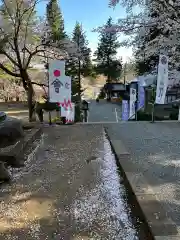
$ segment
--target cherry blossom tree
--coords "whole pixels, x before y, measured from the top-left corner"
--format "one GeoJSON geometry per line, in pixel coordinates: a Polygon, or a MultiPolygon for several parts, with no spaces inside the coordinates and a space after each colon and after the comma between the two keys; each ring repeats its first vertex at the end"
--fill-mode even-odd
{"type": "Polygon", "coordinates": [[[30,77],[28,73],[28,69],[31,63],[37,56],[44,57],[44,51],[49,55],[49,58],[62,58],[68,56],[68,51],[73,49],[71,42],[67,39],[63,40],[58,46],[58,50],[55,44],[51,44],[48,40],[47,32],[47,27],[46,23],[44,19],[40,18],[36,15],[36,6],[42,0],[2,0],[0,7],[0,68],[6,73],[14,77],[20,78],[27,95],[28,104],[29,108],[29,119],[31,122],[33,115],[33,105],[35,100],[34,95],[33,84],[30,77]],[[11,65],[16,67],[16,72],[6,66],[5,64],[8,60],[11,65]]]}
{"type": "Polygon", "coordinates": [[[121,44],[124,46],[133,46],[135,58],[137,62],[141,64],[145,71],[151,71],[155,73],[157,68],[158,58],[160,53],[164,53],[168,55],[169,59],[169,68],[172,72],[171,76],[177,77],[177,71],[180,67],[180,48],[179,43],[180,31],[180,4],[179,0],[151,0],[147,1],[137,0],[110,0],[109,3],[110,7],[114,7],[119,4],[126,8],[127,13],[127,17],[123,19],[119,19],[117,23],[110,29],[103,29],[104,26],[96,30],[99,31],[115,31],[121,34],[125,34],[128,38],[121,44]],[[137,6],[141,10],[137,13],[137,6]]]}

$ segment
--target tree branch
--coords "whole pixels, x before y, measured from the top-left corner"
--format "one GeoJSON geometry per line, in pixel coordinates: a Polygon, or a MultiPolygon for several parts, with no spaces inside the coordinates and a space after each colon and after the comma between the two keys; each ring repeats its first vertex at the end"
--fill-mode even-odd
{"type": "MultiPolygon", "coordinates": [[[[28,11],[26,8],[25,14],[27,10],[27,12],[31,9],[30,13],[26,22],[25,32],[24,39],[24,50],[26,46],[26,42],[28,34],[28,28],[29,24],[28,26],[31,15],[32,17],[33,12],[35,9],[35,7],[37,3],[37,1],[34,1],[34,3],[32,7],[31,5],[28,11]]],[[[25,58],[25,50],[23,53],[23,64],[24,66],[25,58]]],[[[22,16],[22,18],[24,14],[23,12],[22,16]]]]}
{"type": "Polygon", "coordinates": [[[0,54],[2,54],[6,56],[15,66],[19,66],[17,62],[10,56],[6,53],[8,52],[6,52],[2,50],[2,52],[0,49],[0,54]]]}
{"type": "Polygon", "coordinates": [[[32,57],[41,52],[45,52],[44,51],[43,49],[38,50],[36,47],[36,50],[33,52],[31,53],[25,46],[25,50],[29,53],[29,56],[26,64],[25,69],[27,69],[31,61],[32,57]]]}
{"type": "Polygon", "coordinates": [[[21,75],[17,73],[12,72],[12,71],[7,68],[2,64],[0,62],[0,69],[1,69],[8,74],[15,77],[21,77],[21,75]]]}
{"type": "Polygon", "coordinates": [[[48,85],[46,84],[38,83],[34,82],[30,82],[34,85],[37,85],[43,87],[43,86],[48,87],[48,85]]]}

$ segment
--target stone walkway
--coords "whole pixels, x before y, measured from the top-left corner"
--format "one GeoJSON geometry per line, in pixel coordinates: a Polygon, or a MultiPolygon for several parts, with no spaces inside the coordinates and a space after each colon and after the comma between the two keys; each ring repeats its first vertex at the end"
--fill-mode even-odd
{"type": "Polygon", "coordinates": [[[154,234],[158,240],[173,239],[180,239],[180,160],[180,124],[178,123],[159,122],[154,124],[147,122],[133,122],[129,123],[125,123],[110,125],[110,124],[105,127],[117,153],[120,158],[120,162],[129,180],[139,202],[148,220],[154,234]]]}
{"type": "Polygon", "coordinates": [[[91,239],[104,240],[122,239],[125,240],[146,239],[144,237],[139,238],[130,218],[130,211],[124,199],[125,195],[124,185],[120,184],[114,156],[112,155],[110,145],[103,133],[103,129],[101,125],[95,126],[73,125],[75,126],[62,126],[45,128],[40,142],[36,142],[32,151],[27,160],[26,165],[21,171],[13,170],[13,181],[11,185],[1,186],[0,193],[0,239],[37,240],[79,240],[91,239]]]}

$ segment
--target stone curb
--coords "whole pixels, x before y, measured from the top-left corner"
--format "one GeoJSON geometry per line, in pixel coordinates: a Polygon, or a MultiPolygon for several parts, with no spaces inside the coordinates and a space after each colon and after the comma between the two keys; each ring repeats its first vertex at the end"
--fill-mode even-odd
{"type": "Polygon", "coordinates": [[[132,194],[132,198],[133,196],[138,205],[138,209],[137,214],[139,218],[143,221],[145,220],[147,224],[147,229],[151,233],[152,239],[159,240],[173,240],[180,239],[180,236],[177,235],[177,227],[175,223],[169,218],[168,218],[165,210],[161,204],[152,188],[149,184],[143,173],[140,172],[135,165],[131,162],[130,155],[121,140],[111,139],[108,134],[108,130],[104,129],[106,133],[111,145],[113,153],[114,153],[116,158],[117,164],[121,171],[125,181],[125,185],[132,194]]]}
{"type": "Polygon", "coordinates": [[[0,157],[1,159],[1,155],[10,156],[14,157],[16,159],[22,159],[22,156],[24,156],[24,152],[27,147],[37,138],[41,135],[42,131],[42,128],[40,127],[36,127],[38,128],[32,128],[30,133],[27,133],[23,139],[22,139],[14,145],[1,149],[0,150],[0,157]]]}

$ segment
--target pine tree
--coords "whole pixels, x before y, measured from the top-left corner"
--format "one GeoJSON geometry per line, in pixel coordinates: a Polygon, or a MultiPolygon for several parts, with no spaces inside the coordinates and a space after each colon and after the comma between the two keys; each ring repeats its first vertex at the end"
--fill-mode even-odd
{"type": "MultiPolygon", "coordinates": [[[[95,62],[96,60],[97,64],[97,72],[99,73],[103,73],[106,77],[107,75],[107,82],[111,82],[113,78],[117,78],[120,75],[122,67],[121,63],[116,60],[117,49],[118,49],[120,45],[117,39],[117,33],[113,31],[104,31],[100,33],[100,41],[98,45],[97,49],[94,55],[96,56],[95,62]],[[116,71],[116,75],[115,73],[116,71]]],[[[113,25],[112,18],[109,18],[105,26],[104,27],[108,29],[111,29],[112,25],[113,25]]]]}
{"type": "Polygon", "coordinates": [[[49,25],[51,33],[51,37],[54,42],[56,42],[64,38],[65,37],[64,26],[64,20],[62,15],[61,10],[58,4],[57,0],[50,0],[48,4],[46,9],[48,25],[49,25]]]}
{"type": "Polygon", "coordinates": [[[90,76],[92,73],[92,65],[91,56],[90,58],[91,51],[89,47],[88,46],[88,42],[86,38],[85,32],[83,31],[82,26],[79,22],[76,22],[73,32],[73,34],[72,41],[76,43],[79,50],[80,56],[81,65],[80,68],[81,68],[80,71],[81,75],[85,76],[83,77],[90,76]]]}
{"type": "Polygon", "coordinates": [[[73,99],[78,100],[81,98],[81,95],[83,91],[81,87],[81,76],[85,76],[84,77],[93,75],[93,68],[90,56],[90,50],[88,47],[88,42],[86,39],[85,33],[83,31],[82,26],[80,23],[76,22],[72,35],[72,40],[76,45],[78,49],[79,55],[74,57],[74,56],[67,60],[66,65],[66,74],[72,76],[72,91],[73,99]]]}

